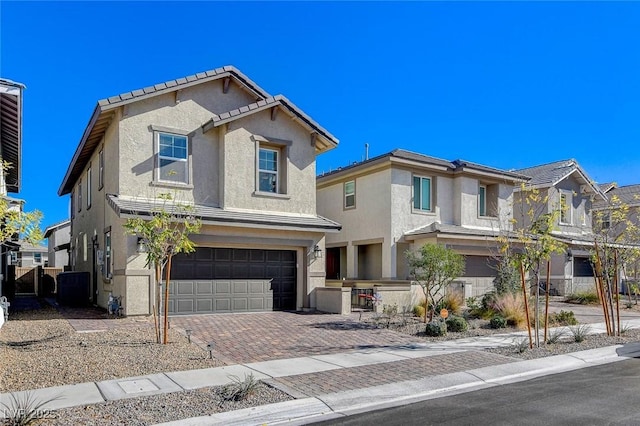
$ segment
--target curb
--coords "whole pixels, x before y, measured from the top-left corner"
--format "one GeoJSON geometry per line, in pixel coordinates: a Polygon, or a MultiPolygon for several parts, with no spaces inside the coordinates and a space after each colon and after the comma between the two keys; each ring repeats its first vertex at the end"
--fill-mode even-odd
{"type": "Polygon", "coordinates": [[[388,384],[349,391],[340,392],[233,411],[163,423],[155,426],[177,426],[181,425],[194,426],[217,425],[250,425],[279,424],[300,425],[344,417],[370,411],[394,407],[427,400],[498,386],[529,380],[536,378],[619,361],[640,356],[640,343],[625,346],[617,345],[566,354],[511,363],[421,379],[388,384]]]}

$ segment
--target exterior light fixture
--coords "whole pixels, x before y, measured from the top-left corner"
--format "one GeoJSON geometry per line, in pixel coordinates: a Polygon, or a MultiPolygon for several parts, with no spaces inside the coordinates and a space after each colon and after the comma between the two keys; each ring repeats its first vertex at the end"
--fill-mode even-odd
{"type": "Polygon", "coordinates": [[[317,245],[315,245],[313,249],[313,253],[314,259],[321,258],[322,258],[322,252],[321,248],[317,245]]]}
{"type": "Polygon", "coordinates": [[[188,342],[191,343],[191,336],[192,330],[190,329],[186,329],[185,331],[188,338],[188,342]]]}
{"type": "Polygon", "coordinates": [[[209,359],[213,359],[212,353],[214,349],[215,345],[215,342],[209,342],[207,345],[207,349],[209,352],[209,359]]]}
{"type": "Polygon", "coordinates": [[[145,253],[147,252],[147,248],[143,238],[138,236],[136,248],[137,253],[145,253]]]}
{"type": "Polygon", "coordinates": [[[566,255],[566,261],[569,262],[572,260],[572,252],[569,248],[569,250],[567,250],[566,255]]]}

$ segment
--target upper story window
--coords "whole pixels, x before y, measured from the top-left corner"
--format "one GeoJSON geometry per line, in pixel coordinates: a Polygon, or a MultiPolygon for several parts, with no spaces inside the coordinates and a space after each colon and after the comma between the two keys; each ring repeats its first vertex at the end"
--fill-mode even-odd
{"type": "Polygon", "coordinates": [[[104,185],[104,151],[100,149],[99,155],[98,176],[98,188],[100,191],[104,185]]]}
{"type": "Polygon", "coordinates": [[[75,195],[75,190],[72,189],[71,193],[70,194],[70,217],[73,219],[75,216],[75,208],[74,210],[75,203],[75,199],[76,193],[75,195]]]}
{"type": "Polygon", "coordinates": [[[104,258],[103,273],[106,278],[109,279],[112,277],[112,251],[111,232],[110,228],[105,231],[104,238],[104,258]]]}
{"type": "Polygon", "coordinates": [[[562,192],[560,195],[560,215],[559,219],[560,223],[565,224],[572,224],[572,210],[571,208],[572,204],[571,195],[567,192],[562,192]]]}
{"type": "Polygon", "coordinates": [[[279,178],[278,174],[279,170],[278,164],[279,160],[279,151],[275,149],[271,149],[260,147],[259,152],[259,191],[264,192],[279,193],[279,178]]]}
{"type": "Polygon", "coordinates": [[[77,203],[78,212],[80,212],[82,209],[82,181],[81,178],[78,182],[77,195],[78,198],[77,203]]]}
{"type": "Polygon", "coordinates": [[[34,263],[39,264],[43,263],[42,262],[42,253],[38,252],[34,253],[34,263]]]}
{"type": "Polygon", "coordinates": [[[432,211],[432,180],[430,177],[414,176],[413,179],[413,206],[414,210],[428,211],[428,212],[432,211]]]}
{"type": "Polygon", "coordinates": [[[167,133],[157,132],[157,173],[156,177],[160,181],[189,184],[188,144],[188,140],[186,136],[167,133]]]}
{"type": "Polygon", "coordinates": [[[604,212],[606,213],[602,214],[601,225],[602,229],[609,229],[611,225],[611,216],[610,212],[604,212]]]}
{"type": "Polygon", "coordinates": [[[87,179],[86,177],[87,185],[87,193],[86,197],[87,201],[87,208],[88,210],[91,206],[92,200],[92,172],[91,163],[89,163],[89,166],[87,170],[87,179]]]}
{"type": "Polygon", "coordinates": [[[487,215],[487,189],[486,185],[480,185],[479,187],[478,198],[478,214],[482,217],[487,215]]]}
{"type": "Polygon", "coordinates": [[[355,198],[356,192],[355,181],[349,181],[344,183],[344,208],[348,209],[349,208],[355,208],[355,198]]]}

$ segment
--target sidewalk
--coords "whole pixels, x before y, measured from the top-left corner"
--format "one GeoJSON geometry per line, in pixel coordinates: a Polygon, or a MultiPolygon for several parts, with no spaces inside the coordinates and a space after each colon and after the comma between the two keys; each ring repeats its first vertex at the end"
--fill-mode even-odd
{"type": "MultiPolygon", "coordinates": [[[[187,424],[195,425],[222,424],[305,423],[467,391],[479,389],[621,360],[640,355],[640,344],[619,345],[556,356],[525,361],[476,350],[482,348],[509,346],[523,337],[524,332],[433,343],[420,343],[381,348],[362,349],[336,354],[309,356],[232,365],[216,368],[182,371],[40,389],[14,393],[18,398],[28,393],[34,398],[41,400],[58,397],[42,408],[52,410],[82,405],[97,404],[108,401],[229,384],[232,376],[243,378],[249,374],[292,395],[296,400],[168,423],[172,425],[187,424]]],[[[593,334],[604,332],[604,324],[591,324],[593,334]]],[[[0,394],[0,403],[10,404],[11,394],[0,394]]],[[[625,322],[632,328],[640,328],[640,319],[625,322]]]]}

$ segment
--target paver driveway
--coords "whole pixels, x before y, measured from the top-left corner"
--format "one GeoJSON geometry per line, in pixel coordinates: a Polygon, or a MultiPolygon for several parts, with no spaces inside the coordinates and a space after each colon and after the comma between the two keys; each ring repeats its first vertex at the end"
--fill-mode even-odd
{"type": "Polygon", "coordinates": [[[215,342],[215,356],[222,361],[229,363],[246,363],[313,355],[334,353],[363,348],[402,347],[416,342],[413,338],[385,329],[377,329],[358,321],[358,316],[351,317],[327,314],[314,314],[283,312],[270,312],[266,313],[221,314],[171,317],[171,328],[192,329],[192,341],[204,346],[209,342],[215,342]]]}

